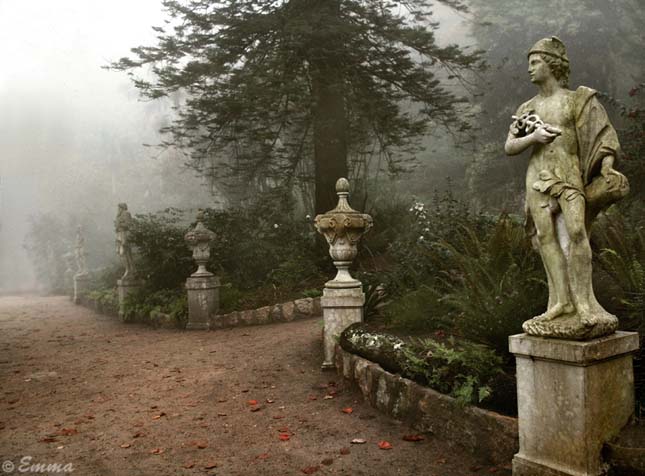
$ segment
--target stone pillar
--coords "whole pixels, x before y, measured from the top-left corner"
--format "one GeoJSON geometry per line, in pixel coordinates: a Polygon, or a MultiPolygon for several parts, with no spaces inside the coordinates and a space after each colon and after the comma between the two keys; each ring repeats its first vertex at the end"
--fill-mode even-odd
{"type": "Polygon", "coordinates": [[[587,341],[575,341],[536,337],[522,334],[509,337],[511,352],[516,355],[518,398],[519,435],[520,450],[513,459],[513,476],[598,476],[606,474],[601,455],[602,445],[618,434],[622,427],[627,424],[634,411],[634,385],[632,354],[639,346],[638,334],[634,332],[617,332],[608,336],[587,341]]]}
{"type": "Polygon", "coordinates": [[[79,304],[82,296],[86,293],[88,289],[89,280],[89,276],[86,272],[85,274],[78,274],[74,275],[73,280],[73,301],[75,304],[79,304]]]}
{"type": "Polygon", "coordinates": [[[125,315],[125,311],[124,306],[125,300],[128,295],[140,289],[142,285],[142,281],[131,279],[126,279],[122,278],[122,279],[117,280],[118,309],[119,318],[124,319],[125,315]]]}
{"type": "Polygon", "coordinates": [[[199,210],[197,216],[197,222],[194,229],[186,233],[184,239],[193,252],[193,257],[199,268],[186,280],[186,286],[188,297],[188,320],[186,330],[209,330],[211,314],[216,314],[219,309],[219,297],[220,279],[205,268],[210,256],[210,246],[215,237],[214,233],[203,225],[204,212],[199,210]]]}
{"type": "Polygon", "coordinates": [[[188,300],[189,317],[186,329],[191,330],[205,330],[209,329],[210,316],[217,313],[219,306],[219,297],[220,279],[215,276],[192,276],[187,278],[186,285],[188,300]]]}
{"type": "Polygon", "coordinates": [[[334,368],[334,363],[335,347],[342,332],[349,326],[354,323],[363,321],[363,306],[365,302],[365,296],[360,287],[342,289],[325,287],[321,300],[321,304],[323,311],[323,335],[324,357],[322,368],[327,369],[334,368]]]}
{"type": "Polygon", "coordinates": [[[349,268],[357,253],[357,245],[360,239],[372,226],[372,219],[369,215],[360,213],[350,207],[348,202],[349,190],[349,183],[344,177],[336,182],[336,190],[339,200],[336,208],[324,214],[316,216],[315,225],[318,232],[324,235],[330,246],[329,252],[338,271],[334,279],[326,283],[321,302],[323,310],[323,338],[324,358],[322,369],[334,368],[334,360],[335,346],[341,333],[350,325],[363,320],[363,308],[365,297],[361,287],[361,282],[353,278],[349,272],[349,268]]]}

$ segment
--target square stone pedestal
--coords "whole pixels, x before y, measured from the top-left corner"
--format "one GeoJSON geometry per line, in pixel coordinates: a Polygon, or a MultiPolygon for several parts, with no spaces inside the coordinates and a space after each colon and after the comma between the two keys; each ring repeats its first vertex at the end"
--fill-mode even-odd
{"type": "Polygon", "coordinates": [[[73,276],[73,302],[79,305],[81,297],[88,291],[89,278],[88,274],[78,274],[73,276]]]}
{"type": "Polygon", "coordinates": [[[634,380],[631,353],[639,348],[638,334],[631,332],[617,332],[609,336],[588,341],[572,341],[535,337],[522,334],[509,337],[510,350],[516,357],[518,397],[519,435],[520,450],[513,459],[513,476],[598,476],[606,474],[600,451],[604,443],[614,437],[628,421],[634,412],[634,380]]]}
{"type": "Polygon", "coordinates": [[[354,323],[363,321],[363,306],[365,302],[365,297],[361,287],[345,288],[333,288],[325,287],[321,301],[321,306],[323,310],[323,331],[324,361],[322,365],[322,369],[330,369],[335,368],[334,363],[334,359],[335,347],[342,332],[350,325],[354,323]]]}
{"type": "Polygon", "coordinates": [[[188,297],[188,322],[186,328],[188,330],[205,330],[209,329],[211,314],[216,314],[219,309],[219,297],[220,279],[213,275],[206,275],[202,276],[192,276],[187,279],[186,286],[188,297]]]}
{"type": "Polygon", "coordinates": [[[118,279],[117,282],[118,308],[118,312],[119,318],[123,319],[125,315],[124,303],[126,296],[135,291],[141,288],[143,283],[141,281],[134,279],[118,279]]]}

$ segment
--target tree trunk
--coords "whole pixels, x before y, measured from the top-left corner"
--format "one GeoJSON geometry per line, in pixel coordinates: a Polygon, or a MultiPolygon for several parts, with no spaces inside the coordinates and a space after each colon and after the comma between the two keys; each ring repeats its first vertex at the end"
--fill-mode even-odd
{"type": "Polygon", "coordinates": [[[312,77],[313,102],[312,107],[313,118],[315,177],[315,213],[324,213],[334,208],[337,202],[335,183],[339,177],[347,177],[348,172],[347,159],[347,135],[348,123],[346,115],[343,72],[340,59],[343,46],[338,27],[340,8],[340,2],[336,0],[313,0],[311,13],[315,15],[314,31],[312,39],[313,47],[310,54],[310,69],[312,77]]]}

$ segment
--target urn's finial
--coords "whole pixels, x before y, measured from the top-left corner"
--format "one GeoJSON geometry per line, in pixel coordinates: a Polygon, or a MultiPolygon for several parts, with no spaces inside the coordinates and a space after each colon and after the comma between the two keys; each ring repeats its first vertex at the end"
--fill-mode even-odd
{"type": "Polygon", "coordinates": [[[338,195],[344,194],[347,195],[349,194],[350,185],[349,182],[346,178],[339,178],[336,183],[336,191],[338,195]]]}

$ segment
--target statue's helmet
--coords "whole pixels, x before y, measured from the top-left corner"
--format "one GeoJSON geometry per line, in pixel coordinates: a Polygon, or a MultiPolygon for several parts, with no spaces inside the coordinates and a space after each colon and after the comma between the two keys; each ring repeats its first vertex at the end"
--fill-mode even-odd
{"type": "Polygon", "coordinates": [[[555,36],[548,38],[544,38],[538,41],[532,46],[527,55],[528,56],[535,53],[544,54],[557,58],[568,64],[569,60],[567,55],[565,46],[561,40],[555,36]]]}

